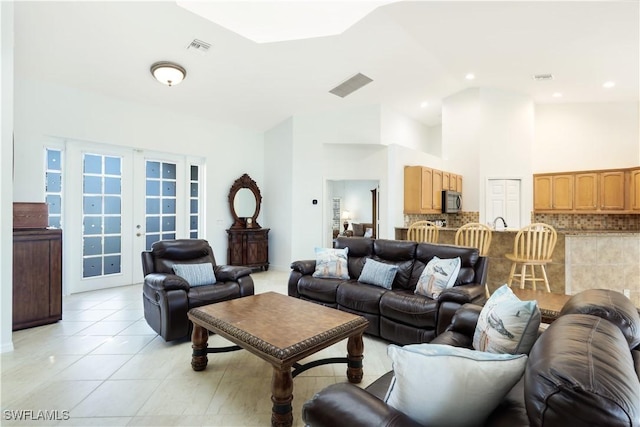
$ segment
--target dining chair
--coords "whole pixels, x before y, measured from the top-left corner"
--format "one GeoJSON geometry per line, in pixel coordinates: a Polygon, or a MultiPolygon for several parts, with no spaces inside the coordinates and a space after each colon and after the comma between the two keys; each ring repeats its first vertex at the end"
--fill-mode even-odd
{"type": "Polygon", "coordinates": [[[411,224],[408,230],[407,235],[407,240],[419,242],[438,243],[439,233],[439,227],[434,223],[430,221],[418,221],[411,224]]]}
{"type": "Polygon", "coordinates": [[[520,289],[523,289],[527,281],[532,282],[532,289],[536,291],[536,282],[543,282],[547,292],[551,292],[545,266],[552,261],[551,257],[557,240],[557,232],[552,226],[542,223],[534,223],[520,229],[515,236],[513,253],[504,255],[506,258],[512,261],[512,264],[507,285],[511,286],[514,278],[518,277],[520,280],[520,289]],[[536,265],[540,267],[542,273],[542,277],[536,277],[535,270],[536,265]],[[520,266],[520,273],[516,273],[517,266],[520,266]],[[528,267],[530,272],[527,272],[528,267]]]}
{"type": "MultiPolygon", "coordinates": [[[[480,256],[487,256],[490,247],[492,235],[492,231],[490,227],[481,223],[467,223],[459,228],[456,232],[455,237],[454,244],[460,246],[468,246],[478,248],[480,256]]],[[[488,284],[485,284],[485,294],[488,299],[490,295],[488,284]]]]}

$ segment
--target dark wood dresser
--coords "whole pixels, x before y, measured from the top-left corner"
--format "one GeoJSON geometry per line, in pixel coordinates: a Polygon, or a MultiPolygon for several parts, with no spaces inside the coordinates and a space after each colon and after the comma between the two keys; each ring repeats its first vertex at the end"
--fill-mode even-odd
{"type": "Polygon", "coordinates": [[[268,249],[268,234],[270,229],[266,228],[232,228],[227,230],[228,236],[228,264],[236,266],[246,266],[267,271],[269,266],[268,249]]]}
{"type": "Polygon", "coordinates": [[[14,229],[13,234],[13,330],[17,330],[56,322],[62,318],[62,229],[14,229]]]}

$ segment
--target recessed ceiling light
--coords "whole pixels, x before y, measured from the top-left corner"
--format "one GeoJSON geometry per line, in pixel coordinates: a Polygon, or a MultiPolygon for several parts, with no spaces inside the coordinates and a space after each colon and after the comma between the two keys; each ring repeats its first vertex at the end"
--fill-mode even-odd
{"type": "Polygon", "coordinates": [[[465,79],[469,80],[473,80],[475,79],[475,75],[473,73],[469,73],[465,75],[465,79]]]}
{"type": "Polygon", "coordinates": [[[425,108],[428,107],[429,103],[426,101],[425,101],[420,104],[421,108],[425,108]]]}
{"type": "Polygon", "coordinates": [[[562,97],[563,95],[563,94],[559,92],[556,92],[552,94],[553,97],[558,98],[562,97]]]}
{"type": "Polygon", "coordinates": [[[603,84],[604,89],[605,88],[613,88],[615,86],[615,82],[611,81],[608,81],[603,84]]]}

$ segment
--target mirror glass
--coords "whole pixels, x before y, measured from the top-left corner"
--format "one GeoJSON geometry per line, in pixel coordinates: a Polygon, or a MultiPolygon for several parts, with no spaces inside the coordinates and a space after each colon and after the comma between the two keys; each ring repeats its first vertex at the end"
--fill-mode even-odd
{"type": "Polygon", "coordinates": [[[253,217],[256,209],[256,202],[255,197],[253,193],[250,189],[246,188],[241,188],[236,192],[234,199],[234,208],[236,215],[240,218],[244,218],[253,217]]]}

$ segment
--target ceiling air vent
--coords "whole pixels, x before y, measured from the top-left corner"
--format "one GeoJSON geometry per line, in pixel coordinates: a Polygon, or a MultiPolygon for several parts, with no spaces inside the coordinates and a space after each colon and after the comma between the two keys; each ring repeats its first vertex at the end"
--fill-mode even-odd
{"type": "Polygon", "coordinates": [[[194,39],[189,45],[186,49],[191,50],[197,52],[201,54],[206,54],[209,50],[211,48],[211,44],[197,39],[194,39]]]}
{"type": "Polygon", "coordinates": [[[537,81],[552,80],[553,80],[553,75],[551,74],[537,74],[533,76],[533,79],[537,81]]]}
{"type": "Polygon", "coordinates": [[[358,73],[332,89],[328,92],[343,98],[373,81],[372,79],[360,73],[358,73]]]}

